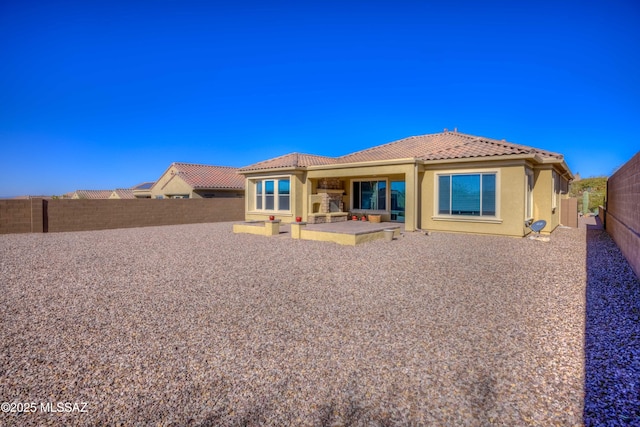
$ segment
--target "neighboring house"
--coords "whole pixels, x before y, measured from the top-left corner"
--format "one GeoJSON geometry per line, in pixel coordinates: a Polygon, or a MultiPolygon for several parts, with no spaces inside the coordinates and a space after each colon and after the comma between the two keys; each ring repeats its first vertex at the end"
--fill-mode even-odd
{"type": "Polygon", "coordinates": [[[111,190],[77,190],[71,194],[71,199],[109,199],[113,191],[111,190]]]}
{"type": "Polygon", "coordinates": [[[132,191],[135,198],[150,198],[152,197],[151,193],[151,189],[155,183],[156,182],[144,182],[142,183],[137,185],[131,188],[132,191]]]}
{"type": "Polygon", "coordinates": [[[151,189],[155,182],[145,182],[129,188],[125,189],[117,189],[112,192],[110,199],[134,199],[151,198],[151,189]]]}
{"type": "Polygon", "coordinates": [[[135,199],[135,197],[132,189],[115,189],[111,194],[109,198],[110,199],[135,199]]]}
{"type": "Polygon", "coordinates": [[[151,198],[202,198],[225,197],[244,197],[244,177],[237,173],[238,169],[233,167],[216,166],[182,163],[172,163],[168,168],[151,188],[151,198]]]}
{"type": "Polygon", "coordinates": [[[348,214],[382,214],[382,220],[404,222],[406,231],[420,229],[518,236],[527,235],[531,221],[544,219],[548,224],[543,232],[550,232],[560,224],[560,198],[567,196],[569,181],[574,177],[560,154],[508,142],[445,130],[441,133],[411,137],[336,158],[296,153],[289,154],[241,168],[238,172],[245,176],[245,216],[247,220],[266,219],[270,214],[285,222],[293,222],[299,215],[303,221],[316,223],[346,220],[348,214]]]}

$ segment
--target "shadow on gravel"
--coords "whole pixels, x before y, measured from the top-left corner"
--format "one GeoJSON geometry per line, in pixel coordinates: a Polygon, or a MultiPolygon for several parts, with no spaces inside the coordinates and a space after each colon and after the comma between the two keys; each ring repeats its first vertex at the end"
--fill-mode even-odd
{"type": "Polygon", "coordinates": [[[585,388],[584,425],[589,426],[640,426],[640,282],[615,243],[603,229],[598,218],[595,224],[587,225],[586,236],[587,253],[586,258],[587,279],[586,290],[585,361],[585,388]]]}

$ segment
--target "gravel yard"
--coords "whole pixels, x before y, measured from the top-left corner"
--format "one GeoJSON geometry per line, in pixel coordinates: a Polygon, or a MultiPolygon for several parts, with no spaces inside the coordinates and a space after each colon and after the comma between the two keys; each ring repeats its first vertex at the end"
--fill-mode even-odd
{"type": "Polygon", "coordinates": [[[381,240],[354,247],[326,243],[232,233],[230,222],[88,232],[0,235],[0,342],[0,397],[3,402],[35,403],[36,413],[0,413],[1,425],[346,425],[581,425],[583,419],[586,264],[586,229],[558,229],[547,243],[526,239],[439,233],[410,233],[390,243],[381,240]],[[74,412],[51,412],[58,402],[69,403],[74,412]]]}

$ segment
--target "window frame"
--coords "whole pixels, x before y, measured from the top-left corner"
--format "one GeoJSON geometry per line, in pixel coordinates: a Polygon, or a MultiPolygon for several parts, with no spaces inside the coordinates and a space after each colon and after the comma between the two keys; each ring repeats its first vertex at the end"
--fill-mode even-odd
{"type": "Polygon", "coordinates": [[[290,175],[284,175],[282,176],[274,176],[258,178],[251,178],[251,180],[253,191],[253,207],[252,212],[261,213],[280,213],[291,214],[292,198],[291,184],[292,178],[290,175]],[[280,181],[289,181],[288,194],[280,194],[280,181]],[[288,197],[288,205],[287,209],[280,209],[281,198],[286,196],[288,197]],[[267,194],[267,181],[273,181],[273,193],[267,194]],[[266,209],[268,197],[272,197],[273,209],[266,209]]]}
{"type": "MultiPolygon", "coordinates": [[[[388,208],[390,204],[390,194],[389,179],[387,178],[379,179],[381,178],[358,178],[350,180],[350,211],[360,213],[380,213],[382,214],[390,212],[388,208]],[[358,182],[360,183],[365,182],[385,182],[385,209],[372,209],[354,208],[354,201],[355,197],[354,184],[354,183],[358,182]]],[[[361,200],[360,196],[360,205],[362,205],[361,200]]]]}
{"type": "MultiPolygon", "coordinates": [[[[455,169],[438,171],[434,172],[434,189],[433,220],[493,223],[503,223],[500,214],[501,174],[499,169],[455,169]],[[440,178],[444,176],[450,176],[449,183],[451,183],[451,177],[455,175],[478,175],[480,183],[480,215],[466,215],[448,214],[440,213],[440,178]],[[482,192],[483,175],[495,175],[495,211],[493,215],[482,215],[482,210],[483,190],[482,192]]],[[[449,204],[451,205],[451,192],[449,196],[449,204]]],[[[450,192],[454,190],[450,187],[450,192]]]]}

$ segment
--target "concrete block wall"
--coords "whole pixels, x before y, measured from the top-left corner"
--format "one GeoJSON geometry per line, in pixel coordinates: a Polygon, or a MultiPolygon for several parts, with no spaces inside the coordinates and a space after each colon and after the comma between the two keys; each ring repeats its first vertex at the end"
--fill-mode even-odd
{"type": "Polygon", "coordinates": [[[637,276],[640,277],[640,151],[608,179],[607,188],[606,219],[606,229],[629,262],[637,276]]]}
{"type": "Polygon", "coordinates": [[[63,200],[59,199],[49,200],[36,199],[26,200],[0,200],[0,234],[13,233],[82,231],[183,224],[230,221],[239,221],[244,219],[244,198],[220,198],[218,199],[145,199],[63,200]]]}
{"type": "Polygon", "coordinates": [[[13,233],[27,233],[31,232],[31,217],[30,200],[0,200],[0,234],[13,233]]]}
{"type": "Polygon", "coordinates": [[[0,200],[0,234],[19,233],[42,232],[44,223],[43,212],[43,199],[26,199],[24,200],[0,200]]]}

